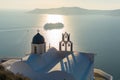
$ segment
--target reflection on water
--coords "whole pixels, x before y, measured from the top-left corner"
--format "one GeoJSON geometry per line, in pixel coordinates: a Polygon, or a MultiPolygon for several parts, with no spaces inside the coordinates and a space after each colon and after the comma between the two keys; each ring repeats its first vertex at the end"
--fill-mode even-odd
{"type": "Polygon", "coordinates": [[[63,31],[64,30],[48,30],[46,33],[46,41],[49,45],[50,42],[50,46],[53,47],[54,47],[58,49],[58,48],[59,44],[58,46],[60,40],[62,39],[62,35],[61,35],[63,31]]]}
{"type": "MultiPolygon", "coordinates": [[[[54,47],[58,49],[59,43],[59,42],[62,38],[62,33],[64,32],[64,28],[60,29],[56,29],[58,28],[54,29],[56,28],[49,30],[45,31],[47,30],[44,30],[47,44],[48,47],[49,43],[51,47],[54,47]]],[[[60,15],[46,15],[46,20],[47,20],[45,24],[48,23],[63,23],[64,25],[64,16],[60,15]]]]}
{"type": "Polygon", "coordinates": [[[47,23],[64,23],[64,20],[62,15],[47,15],[47,23]]]}

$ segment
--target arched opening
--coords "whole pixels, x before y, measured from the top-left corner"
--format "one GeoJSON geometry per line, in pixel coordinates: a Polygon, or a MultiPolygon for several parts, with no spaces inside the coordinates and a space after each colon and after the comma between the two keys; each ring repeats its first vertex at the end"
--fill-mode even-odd
{"type": "Polygon", "coordinates": [[[35,45],[34,50],[35,55],[37,52],[37,47],[35,45]]]}
{"type": "Polygon", "coordinates": [[[61,44],[61,50],[64,51],[65,51],[65,43],[63,41],[61,44]]]}
{"type": "Polygon", "coordinates": [[[67,45],[67,51],[71,51],[72,44],[70,43],[72,42],[68,42],[67,45]]]}
{"type": "Polygon", "coordinates": [[[68,35],[66,33],[64,36],[64,41],[68,41],[68,35]]]}

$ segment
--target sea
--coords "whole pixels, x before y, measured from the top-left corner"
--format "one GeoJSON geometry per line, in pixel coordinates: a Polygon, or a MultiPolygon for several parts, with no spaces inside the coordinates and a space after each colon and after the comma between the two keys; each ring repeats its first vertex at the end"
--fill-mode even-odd
{"type": "Polygon", "coordinates": [[[70,33],[70,38],[73,43],[74,51],[84,52],[89,53],[94,53],[95,55],[95,68],[101,69],[108,73],[112,75],[114,80],[120,80],[120,32],[120,16],[102,15],[88,15],[90,14],[84,15],[67,15],[47,14],[35,14],[27,13],[27,11],[24,11],[0,10],[0,58],[19,58],[31,53],[31,44],[33,36],[39,31],[39,33],[45,37],[45,38],[47,49],[49,49],[49,46],[58,49],[59,45],[58,45],[62,38],[62,33],[66,33],[64,32],[70,33]],[[52,22],[51,23],[59,22],[63,23],[65,27],[61,28],[53,28],[45,30],[44,28],[44,24],[52,22]]]}

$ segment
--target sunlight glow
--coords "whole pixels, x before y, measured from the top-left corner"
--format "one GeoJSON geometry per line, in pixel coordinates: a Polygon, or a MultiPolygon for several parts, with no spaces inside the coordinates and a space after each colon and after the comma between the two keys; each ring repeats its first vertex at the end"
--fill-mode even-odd
{"type": "MultiPolygon", "coordinates": [[[[46,38],[47,41],[46,41],[49,45],[49,42],[51,47],[56,47],[54,48],[59,49],[59,45],[58,45],[62,38],[62,34],[64,30],[65,29],[54,29],[52,30],[47,30],[45,34],[46,34],[47,37],[46,38]]],[[[46,23],[54,23],[52,24],[57,23],[63,23],[64,25],[64,16],[62,15],[47,15],[46,18],[46,23]]]]}
{"type": "Polygon", "coordinates": [[[50,44],[53,48],[53,46],[56,48],[58,48],[59,41],[61,41],[61,38],[62,30],[51,30],[46,32],[48,33],[46,34],[47,38],[47,42],[50,43],[50,44]]]}
{"type": "Polygon", "coordinates": [[[47,22],[50,23],[63,23],[64,21],[63,20],[63,16],[61,15],[48,15],[47,18],[47,22]]]}

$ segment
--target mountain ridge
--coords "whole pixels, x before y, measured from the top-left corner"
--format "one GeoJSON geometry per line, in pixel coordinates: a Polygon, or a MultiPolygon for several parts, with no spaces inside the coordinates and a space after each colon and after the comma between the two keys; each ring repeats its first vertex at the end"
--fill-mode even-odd
{"type": "Polygon", "coordinates": [[[68,15],[79,15],[92,14],[106,15],[120,15],[120,9],[110,10],[94,10],[86,9],[78,7],[60,7],[58,8],[53,8],[45,9],[41,9],[37,8],[28,12],[28,13],[39,14],[55,14],[68,15]]]}

